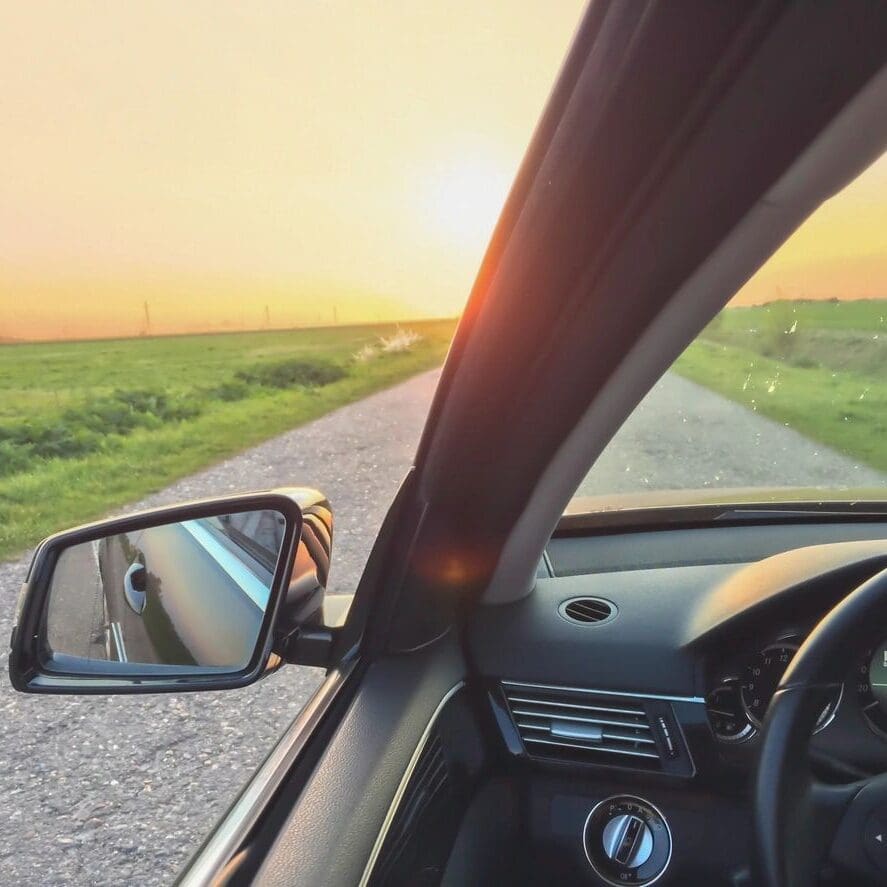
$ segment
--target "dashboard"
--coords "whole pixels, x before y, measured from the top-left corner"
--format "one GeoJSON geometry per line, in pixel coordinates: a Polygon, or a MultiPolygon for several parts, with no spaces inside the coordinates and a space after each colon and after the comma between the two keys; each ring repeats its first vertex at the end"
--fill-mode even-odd
{"type": "MultiPolygon", "coordinates": [[[[527,863],[567,880],[590,876],[593,883],[651,883],[669,869],[668,883],[741,883],[750,857],[750,786],[770,699],[801,645],[823,617],[861,583],[887,567],[887,521],[772,522],[613,533],[556,535],[548,547],[544,572],[531,595],[514,603],[478,608],[468,628],[469,653],[481,679],[505,753],[509,777],[522,783],[521,796],[529,798],[533,859],[527,863]],[[669,852],[655,872],[644,871],[666,843],[669,852]]],[[[887,770],[887,625],[871,625],[842,664],[844,679],[823,690],[822,712],[808,746],[812,767],[826,781],[847,782],[887,770]]]]}
{"type": "MultiPolygon", "coordinates": [[[[708,730],[694,735],[700,757],[713,752],[725,766],[752,764],[770,699],[797,651],[822,617],[857,586],[887,565],[887,522],[678,530],[636,535],[632,561],[618,569],[609,561],[626,537],[556,539],[549,553],[552,576],[539,579],[534,594],[514,604],[483,609],[473,627],[476,658],[483,673],[498,680],[582,688],[610,693],[659,695],[703,703],[708,730]],[[612,606],[612,615],[589,622],[570,622],[563,608],[574,602],[583,607],[612,606]],[[745,560],[756,551],[765,554],[758,560],[745,560]],[[567,564],[573,575],[556,575],[567,564]],[[644,544],[653,534],[656,543],[644,544]]],[[[823,760],[868,773],[887,768],[887,625],[872,627],[870,636],[862,637],[846,665],[845,679],[829,689],[810,749],[823,760]]]]}

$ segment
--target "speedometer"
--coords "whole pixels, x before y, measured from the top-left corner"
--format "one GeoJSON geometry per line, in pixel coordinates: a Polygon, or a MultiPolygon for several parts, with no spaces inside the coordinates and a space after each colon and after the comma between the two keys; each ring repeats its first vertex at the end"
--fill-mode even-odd
{"type": "MultiPolygon", "coordinates": [[[[779,642],[760,651],[746,669],[741,688],[742,702],[750,721],[760,728],[770,702],[783,675],[798,649],[797,643],[779,642]]],[[[818,732],[830,723],[840,702],[842,687],[838,687],[835,691],[818,719],[814,732],[818,732]]]]}

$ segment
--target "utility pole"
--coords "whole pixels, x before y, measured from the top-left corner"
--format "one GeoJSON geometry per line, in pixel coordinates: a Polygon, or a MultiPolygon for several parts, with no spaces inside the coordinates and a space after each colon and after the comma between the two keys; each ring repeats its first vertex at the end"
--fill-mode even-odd
{"type": "Polygon", "coordinates": [[[151,323],[150,318],[149,305],[146,299],[143,303],[144,319],[144,328],[143,335],[150,335],[151,323]]]}
{"type": "Polygon", "coordinates": [[[270,329],[270,312],[269,307],[266,303],[264,311],[265,327],[270,329]]]}
{"type": "Polygon", "coordinates": [[[333,323],[334,325],[338,325],[338,317],[337,306],[333,305],[333,323]]]}

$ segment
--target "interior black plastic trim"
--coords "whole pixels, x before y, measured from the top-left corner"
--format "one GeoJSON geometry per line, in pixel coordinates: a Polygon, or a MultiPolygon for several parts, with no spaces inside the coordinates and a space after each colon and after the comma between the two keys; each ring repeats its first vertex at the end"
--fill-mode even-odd
{"type": "Polygon", "coordinates": [[[255,879],[265,887],[332,887],[359,883],[407,768],[441,699],[466,676],[463,658],[456,642],[449,636],[417,652],[386,657],[369,665],[355,698],[330,739],[324,753],[285,820],[255,879]]]}

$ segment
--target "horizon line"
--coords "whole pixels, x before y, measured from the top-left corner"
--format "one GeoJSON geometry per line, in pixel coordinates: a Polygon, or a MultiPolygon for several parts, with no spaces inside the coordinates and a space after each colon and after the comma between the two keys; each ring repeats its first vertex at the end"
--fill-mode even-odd
{"type": "Polygon", "coordinates": [[[451,321],[458,321],[461,314],[457,315],[416,317],[393,320],[373,320],[337,323],[302,324],[293,326],[269,327],[246,327],[239,329],[224,329],[127,335],[41,338],[9,337],[0,337],[0,347],[58,344],[85,344],[99,342],[108,342],[147,341],[159,339],[232,335],[290,332],[310,330],[346,329],[364,327],[380,327],[451,321]]]}

